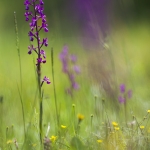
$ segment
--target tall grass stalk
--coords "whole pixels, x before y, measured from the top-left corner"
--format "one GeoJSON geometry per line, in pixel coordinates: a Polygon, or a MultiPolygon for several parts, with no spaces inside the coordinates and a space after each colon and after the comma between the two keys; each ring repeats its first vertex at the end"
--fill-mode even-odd
{"type": "Polygon", "coordinates": [[[53,52],[53,48],[51,48],[51,59],[52,73],[52,79],[53,83],[54,97],[55,103],[56,115],[57,121],[58,131],[59,129],[60,124],[59,121],[59,116],[57,102],[56,91],[55,84],[54,71],[54,59],[53,52]]]}
{"type": "Polygon", "coordinates": [[[73,121],[73,129],[75,136],[76,134],[76,126],[75,128],[76,124],[76,118],[75,117],[76,113],[75,108],[75,104],[72,104],[72,109],[73,121]]]}
{"type": "Polygon", "coordinates": [[[26,135],[25,124],[25,118],[24,109],[22,97],[21,93],[19,89],[18,84],[17,85],[18,91],[20,99],[22,111],[23,122],[24,128],[24,141],[26,139],[26,135]]]}
{"type": "Polygon", "coordinates": [[[127,101],[125,101],[124,104],[124,112],[125,118],[125,122],[128,128],[127,119],[127,101]]]}
{"type": "Polygon", "coordinates": [[[93,117],[94,117],[92,113],[91,115],[91,130],[90,134],[92,134],[93,126],[93,117]]]}
{"type": "Polygon", "coordinates": [[[111,131],[111,126],[110,122],[107,111],[106,112],[105,103],[105,99],[102,99],[102,103],[103,109],[105,113],[107,121],[106,124],[106,138],[108,134],[108,131],[107,126],[109,127],[110,133],[111,131]],[[108,125],[107,124],[108,121],[108,125]]]}
{"type": "Polygon", "coordinates": [[[16,12],[14,12],[14,23],[15,27],[16,41],[16,48],[18,53],[19,63],[20,79],[20,84],[21,92],[22,94],[22,72],[21,61],[20,50],[19,45],[19,41],[18,30],[17,21],[16,12]]]}
{"type": "Polygon", "coordinates": [[[24,129],[24,141],[26,137],[25,124],[25,120],[24,109],[22,97],[22,74],[21,59],[20,50],[19,45],[19,41],[18,30],[17,21],[16,12],[14,12],[14,21],[15,27],[16,41],[16,47],[18,54],[19,61],[19,65],[20,79],[20,86],[21,92],[19,89],[18,83],[17,86],[19,95],[21,104],[22,112],[23,121],[24,129]]]}
{"type": "Polygon", "coordinates": [[[2,127],[3,129],[3,96],[0,96],[0,136],[1,134],[0,141],[0,148],[1,146],[3,150],[3,140],[4,138],[3,131],[2,127]]]}

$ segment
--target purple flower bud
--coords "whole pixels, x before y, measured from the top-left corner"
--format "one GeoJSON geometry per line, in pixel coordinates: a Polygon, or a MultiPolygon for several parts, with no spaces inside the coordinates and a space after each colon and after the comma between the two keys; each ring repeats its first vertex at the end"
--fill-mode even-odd
{"type": "Polygon", "coordinates": [[[44,63],[46,63],[46,60],[41,61],[44,63]]]}
{"type": "Polygon", "coordinates": [[[37,58],[37,64],[35,65],[38,65],[38,63],[46,63],[46,60],[44,60],[41,58],[37,58]]]}
{"type": "Polygon", "coordinates": [[[46,19],[44,18],[42,18],[42,23],[46,23],[46,19]]]}
{"type": "Polygon", "coordinates": [[[30,36],[34,36],[34,35],[30,30],[28,34],[30,36]]]}
{"type": "Polygon", "coordinates": [[[40,63],[44,62],[43,61],[42,58],[37,58],[37,64],[40,63]]]}
{"type": "Polygon", "coordinates": [[[48,28],[46,27],[44,27],[44,31],[47,32],[48,32],[48,28]]]}
{"type": "Polygon", "coordinates": [[[24,5],[28,6],[28,5],[32,4],[28,1],[30,0],[25,0],[24,3],[24,5]]]}
{"type": "Polygon", "coordinates": [[[75,63],[77,61],[77,57],[75,55],[71,55],[70,58],[73,63],[75,63]]]}
{"type": "Polygon", "coordinates": [[[42,54],[45,59],[46,57],[45,52],[46,51],[42,50],[40,52],[41,56],[42,54]]]}
{"type": "Polygon", "coordinates": [[[73,84],[72,82],[72,87],[77,90],[79,89],[79,87],[78,83],[74,82],[73,84]]]}
{"type": "Polygon", "coordinates": [[[123,93],[125,92],[125,86],[126,85],[122,84],[120,86],[120,92],[123,93]]]}
{"type": "Polygon", "coordinates": [[[29,6],[27,4],[25,10],[29,10],[29,6]]]}
{"type": "Polygon", "coordinates": [[[30,20],[29,19],[29,15],[31,15],[31,13],[29,12],[25,12],[24,16],[26,17],[26,21],[30,20]]]}
{"type": "Polygon", "coordinates": [[[41,43],[47,47],[48,45],[48,39],[47,38],[43,38],[43,43],[41,43]]]}
{"type": "Polygon", "coordinates": [[[63,53],[65,55],[69,54],[68,53],[68,46],[65,45],[63,48],[62,54],[63,53]]]}
{"type": "Polygon", "coordinates": [[[29,51],[28,50],[28,54],[31,54],[33,52],[29,51]]]}
{"type": "Polygon", "coordinates": [[[81,72],[80,69],[80,67],[76,65],[74,66],[73,67],[74,71],[78,74],[81,72]]]}
{"type": "Polygon", "coordinates": [[[33,41],[35,39],[32,37],[30,37],[30,41],[33,41]]]}
{"type": "Polygon", "coordinates": [[[120,103],[125,103],[125,98],[121,96],[119,96],[118,99],[120,103]]]}
{"type": "Polygon", "coordinates": [[[26,21],[29,21],[29,19],[30,18],[26,17],[26,21]]]}
{"type": "Polygon", "coordinates": [[[43,0],[40,0],[40,5],[44,5],[44,4],[43,0]]]}

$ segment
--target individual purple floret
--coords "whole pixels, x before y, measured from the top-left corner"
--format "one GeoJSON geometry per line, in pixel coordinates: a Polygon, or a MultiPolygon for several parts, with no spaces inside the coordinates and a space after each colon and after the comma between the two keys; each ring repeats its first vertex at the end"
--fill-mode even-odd
{"type": "Polygon", "coordinates": [[[80,67],[76,65],[74,67],[73,65],[73,69],[78,75],[80,72],[80,67]]]}
{"type": "Polygon", "coordinates": [[[37,62],[36,65],[38,65],[40,63],[46,63],[46,60],[44,60],[41,58],[37,58],[37,62]]]}
{"type": "Polygon", "coordinates": [[[33,52],[31,51],[36,51],[36,48],[33,47],[33,45],[29,45],[31,46],[28,46],[28,54],[31,54],[33,52]]]}
{"type": "Polygon", "coordinates": [[[70,58],[73,64],[74,63],[77,61],[77,57],[74,55],[70,55],[70,58]]]}
{"type": "Polygon", "coordinates": [[[69,46],[65,45],[62,50],[60,54],[59,55],[59,59],[61,60],[62,64],[62,71],[68,76],[70,83],[70,87],[66,89],[67,93],[71,95],[72,97],[73,95],[73,90],[75,90],[79,89],[79,84],[77,83],[75,78],[77,74],[78,74],[82,71],[80,71],[80,68],[77,64],[76,66],[77,58],[75,55],[71,54],[70,55],[68,51],[68,47],[69,46]]]}
{"type": "Polygon", "coordinates": [[[43,38],[43,42],[42,45],[45,45],[47,48],[48,44],[48,39],[47,38],[43,38]]]}
{"type": "Polygon", "coordinates": [[[118,99],[120,103],[125,103],[125,98],[121,96],[119,96],[118,99]]]}
{"type": "Polygon", "coordinates": [[[123,93],[125,92],[125,86],[126,85],[122,84],[120,86],[120,92],[123,93]]]}
{"type": "Polygon", "coordinates": [[[72,87],[77,90],[79,89],[79,84],[75,82],[73,82],[72,87]]]}
{"type": "Polygon", "coordinates": [[[45,76],[43,79],[43,82],[47,82],[45,83],[49,84],[52,83],[48,80],[50,79],[45,76]]]}
{"type": "Polygon", "coordinates": [[[46,51],[42,50],[41,49],[40,54],[43,55],[43,58],[46,58],[45,52],[46,51]]]}

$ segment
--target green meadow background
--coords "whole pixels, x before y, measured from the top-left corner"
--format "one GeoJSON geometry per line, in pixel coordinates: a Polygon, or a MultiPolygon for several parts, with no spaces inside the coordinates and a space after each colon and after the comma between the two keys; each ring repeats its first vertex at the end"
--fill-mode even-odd
{"type": "MultiPolygon", "coordinates": [[[[81,124],[80,131],[81,138],[83,142],[90,137],[91,143],[95,143],[94,149],[99,149],[96,144],[96,139],[103,139],[104,136],[102,123],[105,121],[105,117],[104,109],[102,105],[102,99],[105,99],[105,105],[110,122],[114,121],[119,123],[121,126],[125,126],[124,111],[123,105],[118,102],[119,90],[119,85],[123,83],[126,85],[126,89],[131,89],[133,93],[132,98],[128,101],[127,108],[128,122],[132,121],[132,116],[135,115],[139,120],[143,118],[150,106],[150,19],[150,12],[149,1],[122,1],[111,1],[111,5],[109,18],[108,31],[107,37],[104,39],[100,28],[95,23],[94,19],[91,23],[96,29],[100,40],[96,46],[94,45],[87,50],[82,42],[83,38],[88,38],[88,42],[92,41],[92,37],[82,37],[81,32],[83,28],[80,27],[79,22],[72,21],[71,14],[68,15],[70,3],[68,0],[59,0],[51,1],[45,0],[45,13],[47,17],[49,28],[48,34],[43,32],[41,36],[48,37],[49,46],[45,48],[47,59],[47,63],[42,66],[42,76],[49,76],[52,83],[51,51],[52,46],[54,50],[54,70],[56,91],[60,118],[60,124],[67,126],[67,133],[65,144],[69,145],[69,141],[73,135],[73,121],[77,119],[77,114],[80,113],[85,117],[81,124]],[[77,63],[81,68],[81,74],[76,78],[80,86],[80,90],[74,92],[73,99],[65,93],[65,88],[69,86],[69,82],[67,76],[62,72],[61,63],[59,59],[59,55],[65,43],[68,45],[70,53],[77,55],[78,59],[77,63]],[[93,136],[89,135],[91,131],[91,114],[93,114],[93,136]],[[72,104],[75,104],[75,119],[74,117],[72,104]],[[104,46],[100,43],[104,41],[104,46]]],[[[22,109],[19,94],[21,91],[24,108],[26,129],[31,140],[28,141],[28,145],[38,144],[38,116],[39,114],[37,92],[36,94],[37,87],[35,71],[35,65],[36,55],[27,55],[27,48],[30,43],[28,36],[29,27],[27,22],[25,22],[23,1],[17,0],[7,1],[9,0],[0,1],[0,91],[0,96],[4,97],[0,104],[0,148],[4,148],[8,140],[17,139],[20,147],[23,143],[24,136],[22,109]],[[20,79],[19,60],[16,44],[16,37],[14,21],[14,10],[17,16],[20,55],[21,59],[22,80],[20,79]]],[[[44,109],[43,116],[43,132],[46,134],[47,127],[50,122],[50,131],[48,136],[56,135],[57,126],[53,87],[53,83],[49,85],[43,84],[44,94],[43,105],[44,109]]],[[[147,124],[147,131],[149,127],[147,124]]],[[[34,148],[39,149],[38,146],[34,148]]]]}

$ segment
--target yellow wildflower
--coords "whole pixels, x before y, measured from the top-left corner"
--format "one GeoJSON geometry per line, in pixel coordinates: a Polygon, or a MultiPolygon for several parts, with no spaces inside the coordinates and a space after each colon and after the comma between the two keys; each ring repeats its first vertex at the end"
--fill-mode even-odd
{"type": "Polygon", "coordinates": [[[63,129],[66,129],[68,127],[64,125],[61,125],[62,130],[63,129]]]}
{"type": "Polygon", "coordinates": [[[98,143],[102,143],[104,141],[102,140],[97,140],[98,143]]]}
{"type": "Polygon", "coordinates": [[[114,127],[118,126],[118,123],[114,122],[112,122],[112,124],[114,127]]]}
{"type": "Polygon", "coordinates": [[[8,144],[10,144],[14,142],[12,140],[8,140],[7,143],[8,144]]]}
{"type": "Polygon", "coordinates": [[[80,114],[78,114],[78,117],[77,115],[79,122],[83,120],[84,119],[84,115],[80,114]]]}
{"type": "Polygon", "coordinates": [[[115,127],[115,130],[119,130],[120,128],[119,127],[115,127]]]}
{"type": "Polygon", "coordinates": [[[36,147],[37,144],[32,144],[33,147],[36,147]]]}
{"type": "Polygon", "coordinates": [[[144,126],[140,126],[140,129],[144,129],[145,127],[144,126]]]}
{"type": "Polygon", "coordinates": [[[57,138],[57,136],[53,136],[53,134],[50,139],[52,142],[55,142],[57,138]]]}
{"type": "Polygon", "coordinates": [[[147,113],[150,113],[150,110],[147,110],[147,113]]]}

